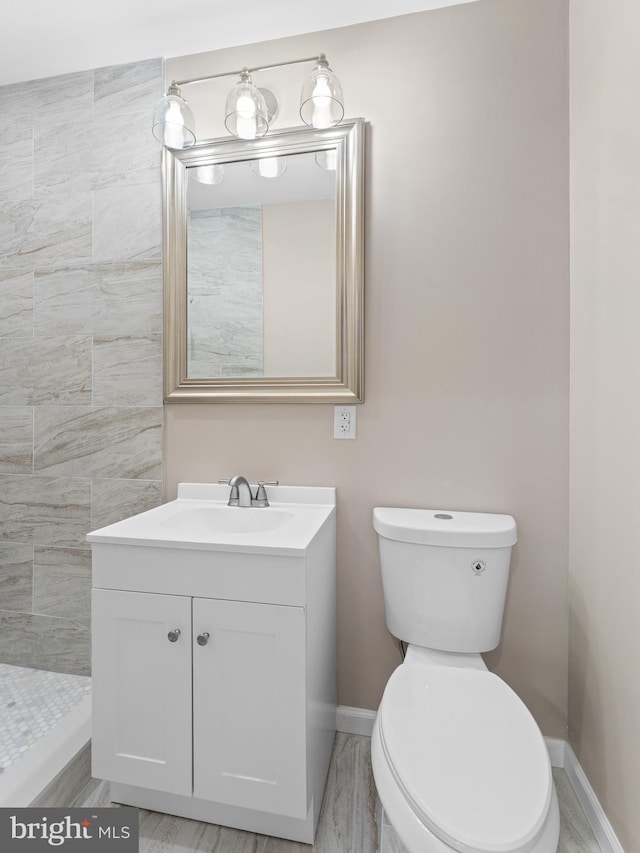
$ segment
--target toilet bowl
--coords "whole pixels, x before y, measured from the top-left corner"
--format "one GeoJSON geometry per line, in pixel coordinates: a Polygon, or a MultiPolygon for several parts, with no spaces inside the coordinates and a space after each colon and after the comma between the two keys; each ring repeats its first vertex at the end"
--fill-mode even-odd
{"type": "Polygon", "coordinates": [[[545,740],[526,706],[504,681],[487,669],[479,653],[498,644],[511,549],[516,540],[515,521],[509,516],[379,508],[374,511],[374,525],[379,535],[387,621],[393,633],[410,642],[404,662],[390,676],[378,711],[372,737],[372,764],[377,789],[386,816],[409,853],[556,853],[559,834],[559,811],[545,740]]]}
{"type": "Polygon", "coordinates": [[[455,850],[470,853],[555,853],[559,831],[559,811],[545,742],[532,716],[518,697],[500,678],[486,670],[480,656],[436,654],[409,646],[405,662],[395,670],[387,684],[376,719],[372,740],[372,763],[379,796],[390,821],[409,853],[450,853],[455,850]]]}

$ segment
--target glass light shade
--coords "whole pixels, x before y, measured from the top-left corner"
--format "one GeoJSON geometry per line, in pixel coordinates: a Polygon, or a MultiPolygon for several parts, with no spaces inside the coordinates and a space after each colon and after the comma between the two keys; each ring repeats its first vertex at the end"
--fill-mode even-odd
{"type": "Polygon", "coordinates": [[[315,156],[315,160],[318,166],[328,171],[337,171],[337,149],[333,148],[316,152],[315,156]]]}
{"type": "Polygon", "coordinates": [[[264,97],[258,88],[253,85],[249,72],[245,70],[241,73],[239,82],[234,86],[227,98],[225,113],[225,126],[230,133],[241,139],[253,139],[261,137],[267,133],[269,125],[268,111],[264,97]]]}
{"type": "Polygon", "coordinates": [[[215,185],[221,183],[224,179],[224,166],[220,164],[208,165],[189,168],[189,174],[192,179],[200,183],[211,185],[215,185]]]}
{"type": "Polygon", "coordinates": [[[261,177],[268,178],[274,178],[279,177],[285,173],[287,168],[284,158],[280,157],[267,157],[250,161],[250,167],[253,172],[261,177]]]}
{"type": "Polygon", "coordinates": [[[312,73],[307,79],[302,90],[300,106],[300,116],[304,123],[315,128],[326,128],[338,125],[344,116],[344,101],[341,86],[335,75],[329,67],[326,58],[321,54],[312,73]]]}
{"type": "Polygon", "coordinates": [[[163,146],[174,149],[187,149],[193,146],[196,141],[194,116],[186,101],[183,99],[179,88],[172,84],[167,95],[160,100],[155,109],[153,120],[152,132],[154,136],[163,146]]]}

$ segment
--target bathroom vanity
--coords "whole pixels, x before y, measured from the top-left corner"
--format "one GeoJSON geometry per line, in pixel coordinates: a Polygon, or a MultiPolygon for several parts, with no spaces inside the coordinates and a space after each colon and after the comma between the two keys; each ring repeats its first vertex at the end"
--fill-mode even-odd
{"type": "Polygon", "coordinates": [[[93,555],[93,776],[110,780],[113,801],[309,843],[313,843],[335,732],[335,489],[328,488],[270,487],[268,508],[227,507],[228,486],[181,483],[177,500],[89,534],[93,555]]]}

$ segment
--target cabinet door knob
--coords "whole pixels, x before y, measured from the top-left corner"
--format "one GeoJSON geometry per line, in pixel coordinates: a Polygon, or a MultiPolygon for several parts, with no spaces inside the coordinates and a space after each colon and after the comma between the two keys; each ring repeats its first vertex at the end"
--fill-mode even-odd
{"type": "Polygon", "coordinates": [[[181,631],[179,628],[175,628],[169,632],[167,636],[169,641],[173,643],[177,642],[178,639],[181,633],[181,631]]]}
{"type": "Polygon", "coordinates": [[[203,646],[207,645],[210,635],[208,632],[203,632],[197,636],[197,641],[198,645],[203,646]]]}

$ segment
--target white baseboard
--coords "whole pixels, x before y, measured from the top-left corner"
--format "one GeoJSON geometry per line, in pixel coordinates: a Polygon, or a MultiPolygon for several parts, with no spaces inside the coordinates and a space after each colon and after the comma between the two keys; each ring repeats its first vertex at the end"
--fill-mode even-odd
{"type": "MultiPolygon", "coordinates": [[[[371,737],[377,711],[347,706],[337,706],[336,729],[340,732],[371,737]]],[[[556,738],[545,738],[552,766],[557,767],[565,767],[565,753],[566,741],[556,738]]]]}
{"type": "MultiPolygon", "coordinates": [[[[564,768],[566,773],[603,853],[625,853],[597,797],[568,742],[562,739],[545,737],[545,741],[549,753],[551,765],[555,767],[564,768]]],[[[344,733],[371,736],[377,711],[346,706],[337,706],[336,730],[344,733]]]]}
{"type": "Polygon", "coordinates": [[[623,848],[616,835],[596,795],[571,746],[566,742],[565,749],[565,761],[564,768],[601,849],[602,853],[624,853],[623,848]]]}
{"type": "Polygon", "coordinates": [[[545,737],[545,741],[549,754],[552,767],[565,768],[565,751],[567,744],[565,740],[557,738],[545,737]]]}
{"type": "Polygon", "coordinates": [[[339,705],[337,708],[336,725],[337,731],[350,734],[364,735],[370,737],[373,731],[373,727],[376,715],[376,711],[371,710],[339,705]]]}

